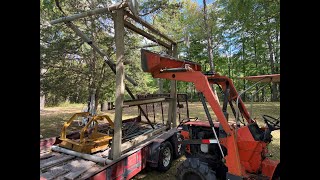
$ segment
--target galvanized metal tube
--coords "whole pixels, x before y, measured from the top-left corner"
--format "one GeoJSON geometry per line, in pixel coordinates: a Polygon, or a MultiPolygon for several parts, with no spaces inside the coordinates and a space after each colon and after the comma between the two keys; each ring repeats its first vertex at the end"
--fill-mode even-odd
{"type": "Polygon", "coordinates": [[[100,163],[106,165],[111,163],[112,162],[114,161],[100,157],[88,154],[81,153],[70,150],[68,150],[68,149],[53,145],[51,148],[52,151],[60,152],[70,155],[78,157],[95,162],[100,163]]]}

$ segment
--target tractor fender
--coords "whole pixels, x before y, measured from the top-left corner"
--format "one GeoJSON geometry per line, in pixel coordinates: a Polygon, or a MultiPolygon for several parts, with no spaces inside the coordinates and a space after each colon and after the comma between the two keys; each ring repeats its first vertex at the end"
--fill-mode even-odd
{"type": "Polygon", "coordinates": [[[280,161],[276,160],[272,160],[268,158],[265,158],[262,162],[262,174],[270,178],[270,180],[275,178],[279,176],[280,178],[280,161]]]}
{"type": "Polygon", "coordinates": [[[157,167],[158,165],[159,155],[160,151],[160,147],[163,142],[168,141],[170,142],[173,148],[173,154],[176,155],[177,153],[178,146],[177,129],[172,129],[168,131],[163,133],[162,135],[152,140],[153,141],[149,146],[149,155],[147,159],[148,165],[152,167],[157,167]]]}

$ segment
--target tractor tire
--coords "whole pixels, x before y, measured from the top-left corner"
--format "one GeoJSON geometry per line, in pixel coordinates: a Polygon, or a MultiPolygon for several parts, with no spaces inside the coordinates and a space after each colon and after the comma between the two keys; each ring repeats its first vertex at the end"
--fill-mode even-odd
{"type": "Polygon", "coordinates": [[[276,168],[273,175],[272,180],[280,180],[280,163],[279,163],[276,168]]]}
{"type": "Polygon", "coordinates": [[[173,149],[171,143],[168,141],[164,141],[160,146],[160,148],[159,157],[157,170],[163,172],[169,170],[171,166],[173,157],[173,149]]]}
{"type": "Polygon", "coordinates": [[[208,164],[204,162],[202,162],[197,158],[187,158],[177,169],[176,179],[179,180],[216,180],[216,176],[215,171],[214,171],[208,167],[208,164]]]}

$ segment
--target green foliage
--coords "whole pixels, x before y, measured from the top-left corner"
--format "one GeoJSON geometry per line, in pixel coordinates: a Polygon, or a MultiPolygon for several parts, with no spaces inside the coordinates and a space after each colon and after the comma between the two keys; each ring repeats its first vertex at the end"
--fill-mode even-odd
{"type": "MultiPolygon", "coordinates": [[[[237,77],[263,74],[280,73],[280,24],[279,1],[249,0],[220,0],[207,4],[208,18],[208,27],[213,44],[213,61],[215,65],[215,71],[222,75],[226,75],[234,80],[234,84],[239,91],[253,84],[239,79],[237,77]]],[[[47,105],[61,103],[68,100],[72,103],[87,103],[91,88],[96,88],[99,102],[106,100],[114,100],[115,88],[115,77],[102,58],[68,28],[63,24],[48,26],[48,21],[61,17],[62,13],[56,6],[54,0],[40,0],[40,24],[40,50],[41,90],[46,96],[47,105]]],[[[140,16],[166,35],[177,41],[182,39],[186,40],[178,45],[178,55],[180,59],[187,59],[201,64],[204,71],[209,71],[209,66],[207,54],[206,33],[203,15],[203,7],[192,0],[139,0],[140,16]]],[[[125,31],[125,56],[129,64],[125,65],[125,73],[136,81],[139,86],[133,87],[130,83],[126,83],[134,94],[141,93],[153,93],[159,90],[157,79],[153,79],[149,74],[142,72],[140,62],[140,47],[146,44],[144,38],[129,30],[125,31]]],[[[74,22],[84,33],[94,40],[103,51],[107,53],[110,60],[115,61],[115,54],[113,34],[113,25],[110,13],[81,19],[74,22]]],[[[64,12],[69,15],[100,7],[104,7],[111,4],[111,1],[91,0],[64,1],[60,0],[60,5],[64,12]]],[[[193,94],[194,86],[184,82],[178,82],[178,92],[193,94]]],[[[279,89],[279,85],[272,85],[265,88],[263,93],[259,93],[260,99],[271,96],[271,86],[279,89]]],[[[170,93],[170,84],[168,80],[163,80],[163,93],[170,93]]],[[[165,48],[159,46],[146,48],[158,52],[166,52],[165,48]]],[[[272,97],[279,96],[273,92],[272,97]]]]}

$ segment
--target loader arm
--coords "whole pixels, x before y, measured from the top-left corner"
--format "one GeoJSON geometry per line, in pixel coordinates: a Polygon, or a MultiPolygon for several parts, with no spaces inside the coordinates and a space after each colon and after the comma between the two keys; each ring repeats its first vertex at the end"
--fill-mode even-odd
{"type": "MultiPolygon", "coordinates": [[[[240,163],[240,160],[237,143],[235,135],[236,134],[235,130],[229,126],[228,122],[221,109],[216,96],[211,89],[210,83],[216,83],[220,85],[225,89],[227,81],[229,83],[230,91],[230,100],[236,99],[238,95],[235,89],[231,80],[225,76],[221,76],[217,74],[208,76],[204,75],[201,71],[201,66],[193,62],[187,61],[183,61],[179,60],[169,57],[162,56],[158,54],[142,49],[141,52],[141,62],[143,71],[151,73],[154,78],[161,78],[165,79],[182,81],[195,83],[194,84],[197,90],[203,94],[210,105],[217,118],[227,135],[225,138],[220,138],[221,144],[225,146],[228,150],[228,155],[224,158],[226,158],[226,164],[229,169],[229,173],[239,176],[243,176],[245,173],[240,163]]],[[[253,123],[242,101],[238,101],[240,102],[240,110],[248,122],[249,123],[253,123]]]]}

